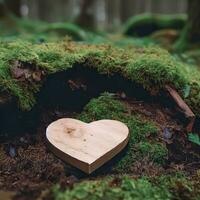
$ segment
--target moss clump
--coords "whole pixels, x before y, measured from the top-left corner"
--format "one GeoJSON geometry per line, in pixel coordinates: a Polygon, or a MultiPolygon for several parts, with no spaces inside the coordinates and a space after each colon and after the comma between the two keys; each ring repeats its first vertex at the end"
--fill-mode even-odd
{"type": "Polygon", "coordinates": [[[107,34],[106,33],[98,32],[91,32],[87,30],[85,30],[77,25],[69,22],[58,22],[50,23],[42,21],[37,20],[33,20],[15,17],[16,16],[9,16],[9,17],[1,20],[0,23],[0,27],[2,31],[0,32],[0,36],[1,40],[8,41],[15,41],[19,39],[22,39],[23,41],[27,41],[35,43],[53,42],[57,42],[66,37],[67,37],[74,41],[81,41],[89,43],[95,43],[110,42],[107,38],[107,34]]]}
{"type": "Polygon", "coordinates": [[[190,30],[190,25],[188,24],[186,24],[184,28],[181,33],[181,34],[179,38],[175,43],[173,46],[173,50],[176,52],[183,52],[188,48],[189,44],[188,36],[191,29],[190,30]]]}
{"type": "Polygon", "coordinates": [[[136,116],[129,114],[127,109],[123,103],[119,101],[114,99],[112,95],[108,93],[104,93],[103,95],[96,99],[92,99],[85,107],[83,111],[78,118],[86,122],[90,122],[95,120],[106,119],[112,119],[121,121],[125,123],[129,128],[130,134],[130,138],[128,147],[127,151],[125,155],[117,164],[113,169],[119,173],[124,172],[128,173],[130,167],[133,165],[134,161],[138,161],[143,159],[145,157],[149,158],[149,160],[157,164],[164,164],[165,159],[167,154],[167,150],[164,146],[155,143],[153,144],[147,141],[147,136],[151,135],[152,137],[156,136],[157,132],[157,128],[151,123],[143,120],[136,116]]]}
{"type": "Polygon", "coordinates": [[[100,180],[92,181],[84,181],[80,183],[75,184],[71,189],[67,189],[63,191],[59,186],[54,186],[51,193],[53,199],[58,200],[68,200],[75,199],[73,200],[89,199],[93,200],[94,199],[111,199],[121,199],[125,200],[134,199],[140,200],[145,199],[151,200],[155,199],[160,200],[171,200],[175,199],[180,200],[184,199],[193,200],[197,200],[200,198],[199,181],[199,176],[197,175],[189,178],[181,173],[174,173],[167,175],[163,175],[149,178],[147,177],[145,178],[133,179],[129,177],[105,178],[100,180]]]}
{"type": "MultiPolygon", "coordinates": [[[[61,71],[66,71],[74,66],[75,64],[84,67],[95,69],[98,73],[110,76],[117,74],[140,85],[149,91],[157,92],[167,84],[170,84],[180,91],[184,90],[187,85],[191,85],[193,81],[193,77],[189,76],[189,72],[184,64],[175,60],[167,51],[154,47],[123,49],[105,45],[88,45],[71,42],[66,40],[58,43],[52,43],[32,44],[28,42],[16,41],[18,42],[0,42],[0,83],[2,90],[5,90],[19,100],[20,107],[24,110],[30,110],[36,102],[35,95],[39,91],[45,77],[48,77],[49,74],[55,73],[61,71]],[[29,70],[31,68],[40,69],[45,74],[40,82],[30,84],[26,79],[23,83],[12,76],[11,71],[15,62],[16,61],[23,63],[23,69],[29,70]]],[[[191,106],[194,106],[190,96],[188,101],[191,106]]],[[[196,113],[200,113],[200,109],[195,107],[196,113]]],[[[198,75],[200,72],[194,69],[194,73],[198,75]]],[[[195,100],[199,101],[199,97],[195,97],[195,100]]]]}
{"type": "Polygon", "coordinates": [[[130,36],[147,36],[151,34],[155,31],[163,29],[176,29],[180,30],[185,26],[187,17],[184,15],[168,15],[154,14],[150,14],[146,13],[148,14],[144,14],[136,16],[130,18],[124,26],[124,34],[130,36]]]}
{"type": "Polygon", "coordinates": [[[196,66],[192,64],[188,65],[184,65],[182,68],[182,72],[185,74],[187,81],[188,79],[188,83],[184,86],[183,91],[183,97],[187,103],[189,105],[190,105],[194,113],[199,117],[200,115],[200,72],[199,67],[196,66]]]}
{"type": "Polygon", "coordinates": [[[173,193],[173,199],[181,200],[184,199],[192,200],[196,200],[200,199],[200,196],[199,177],[198,173],[193,175],[193,176],[188,177],[184,174],[180,172],[177,173],[174,173],[157,177],[152,178],[150,182],[154,182],[152,183],[158,186],[160,186],[161,184],[162,187],[167,189],[172,195],[173,193]]]}
{"type": "Polygon", "coordinates": [[[147,156],[151,160],[154,162],[161,164],[164,164],[164,158],[168,157],[167,156],[167,151],[166,147],[161,144],[154,143],[150,143],[145,141],[146,142],[140,142],[138,145],[138,149],[140,153],[142,156],[143,157],[147,156]]]}
{"type": "Polygon", "coordinates": [[[114,200],[122,200],[120,199],[127,200],[131,199],[134,200],[141,200],[145,199],[152,200],[167,200],[171,199],[171,194],[164,188],[154,186],[149,182],[146,180],[142,179],[134,180],[130,178],[126,177],[119,181],[121,182],[117,185],[114,184],[114,180],[89,181],[85,181],[81,183],[75,185],[72,189],[68,189],[64,191],[63,191],[58,187],[54,187],[53,190],[53,199],[58,200],[81,200],[85,199],[92,200],[101,200],[105,199],[114,200]]]}
{"type": "MultiPolygon", "coordinates": [[[[5,20],[1,20],[0,25],[3,31],[0,34],[2,38],[14,40],[15,38],[16,37],[21,38],[32,39],[42,36],[43,39],[49,39],[46,41],[48,41],[54,38],[55,39],[60,39],[60,37],[70,36],[73,40],[78,41],[83,41],[88,40],[88,35],[92,34],[91,33],[84,30],[80,27],[74,24],[70,23],[64,23],[60,22],[48,23],[43,21],[17,18],[17,17],[13,16],[9,16],[9,18],[5,20]]],[[[38,40],[36,38],[35,42],[38,40]]]]}
{"type": "Polygon", "coordinates": [[[126,109],[124,105],[119,101],[115,100],[113,95],[109,93],[103,93],[99,98],[95,99],[93,99],[85,106],[83,111],[79,117],[81,121],[89,122],[97,120],[106,119],[116,119],[116,120],[120,118],[124,115],[126,115],[126,109]]]}
{"type": "Polygon", "coordinates": [[[75,24],[67,23],[50,23],[52,24],[48,24],[44,30],[44,32],[50,33],[54,33],[61,36],[65,36],[67,35],[72,37],[74,39],[72,40],[81,41],[87,40],[87,33],[82,29],[76,25],[75,24]]]}
{"type": "Polygon", "coordinates": [[[143,47],[152,47],[156,45],[157,45],[157,43],[154,39],[154,38],[147,37],[143,38],[135,38],[127,36],[121,35],[115,35],[117,36],[112,36],[112,38],[107,38],[111,40],[108,40],[112,42],[110,43],[115,45],[115,46],[124,48],[131,47],[137,47],[137,48],[141,47],[145,48],[143,47]]]}

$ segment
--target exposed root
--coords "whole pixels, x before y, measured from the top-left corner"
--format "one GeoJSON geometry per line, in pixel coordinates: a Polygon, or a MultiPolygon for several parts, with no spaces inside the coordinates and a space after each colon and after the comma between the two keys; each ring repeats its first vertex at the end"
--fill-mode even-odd
{"type": "Polygon", "coordinates": [[[195,120],[195,116],[193,112],[190,108],[184,101],[181,97],[176,90],[171,87],[167,85],[166,84],[165,88],[170,95],[172,99],[176,102],[177,105],[181,110],[184,114],[185,116],[189,121],[189,122],[186,127],[187,132],[192,132],[195,120]]]}

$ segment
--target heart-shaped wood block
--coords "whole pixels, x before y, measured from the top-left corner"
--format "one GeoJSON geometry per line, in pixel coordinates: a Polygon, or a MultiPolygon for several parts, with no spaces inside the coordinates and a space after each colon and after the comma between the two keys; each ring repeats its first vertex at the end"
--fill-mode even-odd
{"type": "Polygon", "coordinates": [[[53,152],[56,155],[63,160],[78,168],[88,174],[92,173],[95,170],[101,166],[121,151],[125,147],[128,142],[129,135],[129,131],[127,126],[121,122],[113,120],[102,120],[96,121],[89,123],[85,123],[81,121],[75,119],[69,118],[64,118],[56,121],[52,123],[48,126],[46,131],[46,135],[50,148],[53,152]]]}

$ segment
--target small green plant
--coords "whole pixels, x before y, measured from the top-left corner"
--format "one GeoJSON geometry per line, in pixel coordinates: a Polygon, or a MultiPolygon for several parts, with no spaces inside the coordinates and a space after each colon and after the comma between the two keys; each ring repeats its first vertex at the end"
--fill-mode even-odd
{"type": "Polygon", "coordinates": [[[200,146],[200,136],[198,134],[190,133],[188,136],[189,141],[194,143],[200,146]]]}

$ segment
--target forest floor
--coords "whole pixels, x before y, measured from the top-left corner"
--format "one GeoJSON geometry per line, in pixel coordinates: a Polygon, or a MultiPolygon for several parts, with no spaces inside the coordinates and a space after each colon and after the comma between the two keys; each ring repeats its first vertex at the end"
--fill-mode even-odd
{"type": "MultiPolygon", "coordinates": [[[[66,164],[56,157],[50,152],[46,146],[45,130],[49,123],[57,119],[64,117],[72,117],[76,118],[78,114],[77,112],[70,112],[57,109],[53,110],[43,110],[40,116],[38,128],[32,133],[27,132],[11,140],[7,140],[0,144],[0,153],[1,157],[0,164],[0,194],[4,196],[4,200],[9,199],[14,196],[14,199],[46,199],[50,188],[56,184],[67,187],[71,187],[74,183],[89,179],[100,179],[105,176],[117,176],[116,172],[113,173],[111,169],[116,164],[116,160],[120,159],[120,154],[90,176],[87,176],[78,170],[66,164]]],[[[178,172],[182,171],[188,175],[193,176],[200,167],[200,163],[199,148],[188,141],[187,134],[183,123],[177,117],[177,111],[165,105],[151,101],[138,100],[134,98],[122,97],[118,96],[118,100],[126,104],[129,112],[139,114],[141,118],[155,123],[158,128],[159,132],[157,140],[158,140],[166,146],[168,150],[168,155],[164,165],[160,166],[157,166],[144,157],[144,159],[140,161],[132,163],[130,176],[134,177],[147,176],[152,177],[164,174],[169,174],[173,172],[178,172]],[[171,136],[166,136],[163,131],[167,129],[170,132],[171,136]]],[[[179,188],[180,195],[185,195],[181,193],[182,188],[179,188]]]]}
{"type": "Polygon", "coordinates": [[[200,136],[199,102],[200,98],[199,59],[200,51],[195,49],[182,54],[171,54],[157,46],[150,46],[159,44],[171,51],[173,41],[178,37],[179,32],[166,30],[157,33],[154,37],[162,41],[156,42],[152,37],[138,38],[125,37],[121,35],[110,35],[87,32],[71,24],[59,23],[51,26],[47,23],[32,22],[24,20],[14,19],[17,30],[22,28],[22,33],[8,37],[14,31],[5,26],[5,33],[1,36],[0,53],[0,118],[3,122],[0,127],[0,200],[40,200],[44,199],[61,200],[107,199],[112,200],[118,199],[179,200],[200,200],[200,194],[200,136]],[[130,128],[130,138],[127,147],[110,161],[91,174],[87,175],[59,159],[47,148],[45,131],[48,125],[55,120],[68,117],[79,119],[86,122],[102,119],[114,119],[122,121],[130,128]],[[185,101],[197,115],[192,132],[187,132],[188,121],[175,103],[169,96],[164,89],[167,83],[177,90],[185,101]],[[189,134],[197,135],[196,143],[189,141],[189,134]],[[67,33],[72,39],[64,37],[67,33]],[[111,92],[108,94],[101,94],[104,92],[111,92]],[[76,39],[80,42],[71,42],[76,39]],[[63,37],[59,35],[63,32],[63,37]],[[9,135],[9,131],[13,133],[9,135]]]}

